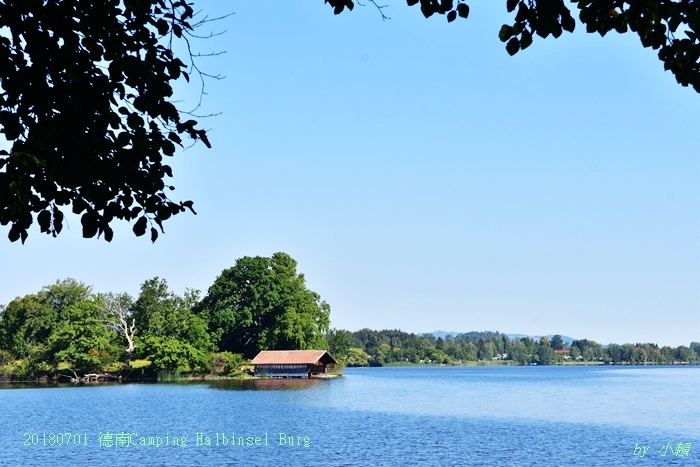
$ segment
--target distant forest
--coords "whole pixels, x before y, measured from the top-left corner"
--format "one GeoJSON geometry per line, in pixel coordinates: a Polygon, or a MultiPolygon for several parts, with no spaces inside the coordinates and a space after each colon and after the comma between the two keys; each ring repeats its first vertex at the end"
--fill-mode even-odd
{"type": "Polygon", "coordinates": [[[136,298],[123,293],[94,293],[91,287],[73,279],[66,279],[44,287],[36,293],[18,297],[5,306],[0,305],[0,380],[71,379],[75,381],[103,377],[140,378],[171,374],[241,376],[250,360],[261,350],[328,349],[343,366],[375,366],[406,364],[532,364],[602,363],[608,364],[700,364],[700,342],[674,348],[643,343],[604,346],[584,338],[567,344],[561,336],[512,339],[498,332],[473,332],[443,337],[420,335],[394,330],[375,331],[368,328],[353,332],[330,328],[330,306],[306,286],[304,275],[297,272],[295,260],[285,253],[276,253],[270,257],[243,257],[219,275],[203,297],[199,291],[188,290],[181,296],[169,290],[167,282],[157,277],[144,281],[136,298]]]}
{"type": "Polygon", "coordinates": [[[375,331],[367,328],[354,332],[333,329],[326,336],[330,352],[348,366],[380,366],[392,364],[463,364],[469,362],[511,362],[522,365],[534,363],[545,365],[575,363],[632,364],[700,364],[700,342],[691,342],[690,347],[680,346],[675,348],[648,343],[624,344],[610,344],[605,348],[597,342],[585,339],[575,340],[568,346],[559,334],[549,338],[544,336],[537,340],[528,337],[512,340],[506,335],[496,332],[470,332],[444,338],[431,335],[418,335],[397,330],[375,331]]]}

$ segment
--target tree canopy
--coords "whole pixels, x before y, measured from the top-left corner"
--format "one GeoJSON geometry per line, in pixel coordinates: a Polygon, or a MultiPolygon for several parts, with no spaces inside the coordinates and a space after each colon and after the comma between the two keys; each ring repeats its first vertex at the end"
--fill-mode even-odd
{"type": "Polygon", "coordinates": [[[241,353],[252,358],[261,350],[295,349],[299,350],[325,348],[326,344],[323,335],[329,328],[330,306],[317,294],[306,287],[304,275],[296,272],[297,262],[285,253],[276,253],[269,257],[245,257],[237,260],[234,267],[224,270],[209,289],[207,294],[200,303],[198,309],[208,322],[214,339],[219,343],[220,350],[241,353]]]}
{"type": "MultiPolygon", "coordinates": [[[[153,242],[163,230],[163,221],[188,209],[194,213],[192,201],[173,202],[165,192],[174,188],[167,179],[174,174],[164,158],[172,156],[185,139],[210,145],[207,136],[189,112],[176,108],[172,83],[198,70],[192,59],[189,39],[196,26],[192,5],[184,0],[109,0],[97,3],[89,0],[0,0],[0,132],[5,140],[0,147],[0,225],[10,225],[8,239],[25,241],[30,227],[36,219],[41,232],[55,236],[62,231],[66,208],[81,216],[82,236],[112,240],[114,220],[133,221],[133,232],[139,237],[148,231],[153,242]],[[178,45],[189,54],[189,65],[174,53],[178,45]]],[[[694,0],[569,0],[578,11],[578,19],[590,33],[635,32],[644,46],[658,50],[659,58],[682,86],[691,86],[700,93],[700,5],[694,0]]],[[[506,0],[505,9],[514,15],[511,24],[504,24],[498,33],[510,55],[530,47],[536,35],[544,38],[574,31],[577,21],[564,0],[506,0]]],[[[409,6],[419,5],[423,16],[444,15],[448,22],[469,17],[469,4],[459,0],[406,0],[409,6]]],[[[354,0],[325,0],[337,14],[354,7],[354,0]]],[[[370,0],[386,20],[384,7],[370,0]]]]}
{"type": "Polygon", "coordinates": [[[166,280],[156,277],[143,282],[136,300],[124,293],[93,294],[91,287],[70,278],[45,287],[40,292],[17,298],[5,306],[0,306],[0,380],[4,371],[20,377],[54,374],[64,369],[76,372],[93,372],[106,369],[129,373],[132,369],[132,358],[147,362],[150,372],[214,372],[217,368],[227,374],[235,372],[244,358],[253,358],[260,350],[279,349],[291,350],[324,349],[328,346],[325,336],[329,328],[330,306],[306,286],[304,275],[297,272],[297,262],[286,253],[276,253],[270,257],[243,257],[217,278],[204,299],[200,300],[199,292],[188,289],[180,296],[170,291],[166,280]]]}
{"type": "Polygon", "coordinates": [[[65,206],[81,216],[83,237],[101,236],[109,242],[114,234],[109,224],[115,219],[136,220],[133,229],[136,235],[143,235],[150,223],[152,240],[156,238],[164,220],[193,206],[191,201],[177,203],[170,200],[164,190],[173,188],[163,181],[173,172],[163,156],[172,156],[184,137],[202,141],[209,146],[206,133],[173,104],[171,82],[181,77],[188,80],[187,65],[173,54],[173,41],[187,41],[187,33],[192,31],[193,8],[184,0],[135,0],[94,2],[86,0],[2,0],[0,6],[0,132],[11,148],[0,152],[0,225],[11,224],[8,239],[25,241],[35,215],[42,232],[55,236],[62,231],[65,206]]]}
{"type": "Polygon", "coordinates": [[[67,279],[45,287],[38,293],[15,299],[7,305],[0,318],[0,349],[7,351],[15,358],[23,359],[26,367],[23,371],[28,372],[40,368],[56,368],[61,363],[66,363],[73,371],[91,371],[113,361],[115,337],[103,323],[103,312],[100,298],[92,294],[90,287],[73,279],[67,279]]]}
{"type": "Polygon", "coordinates": [[[191,368],[203,368],[206,364],[206,354],[213,349],[206,322],[192,311],[192,307],[197,303],[198,293],[187,290],[184,296],[180,297],[168,290],[167,282],[163,279],[155,278],[143,282],[138,299],[134,303],[132,317],[141,329],[141,333],[137,335],[137,353],[151,361],[158,370],[177,371],[187,366],[191,368]]]}
{"type": "Polygon", "coordinates": [[[575,340],[568,346],[559,334],[550,339],[537,340],[527,337],[511,340],[504,334],[489,332],[471,332],[437,339],[431,334],[418,335],[397,330],[379,330],[363,329],[355,332],[333,329],[327,335],[330,351],[338,360],[349,366],[378,366],[396,364],[464,364],[468,362],[487,361],[526,365],[533,363],[548,365],[573,363],[636,364],[671,364],[682,362],[695,364],[700,362],[700,344],[693,342],[690,347],[682,346],[675,348],[648,343],[626,344],[610,344],[605,348],[597,342],[585,339],[575,340]],[[554,347],[556,340],[557,346],[561,345],[560,350],[554,347]]]}

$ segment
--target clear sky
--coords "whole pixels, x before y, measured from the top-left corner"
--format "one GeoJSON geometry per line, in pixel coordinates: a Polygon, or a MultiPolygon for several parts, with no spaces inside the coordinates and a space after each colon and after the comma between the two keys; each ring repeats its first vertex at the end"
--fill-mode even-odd
{"type": "MultiPolygon", "coordinates": [[[[208,2],[195,2],[208,15],[235,14],[211,27],[226,34],[194,43],[199,52],[227,51],[199,62],[204,71],[227,76],[223,81],[207,81],[202,113],[222,113],[204,120],[214,149],[198,145],[174,156],[173,200],[193,199],[198,215],[183,213],[165,223],[166,231],[154,245],[145,237],[135,238],[127,224],[116,226],[113,242],[82,238],[79,218],[68,217],[69,226],[56,240],[41,233],[36,225],[25,245],[0,240],[0,304],[69,276],[93,285],[95,292],[126,292],[136,295],[142,282],[155,276],[165,278],[178,295],[187,287],[206,291],[218,274],[241,257],[286,252],[297,260],[309,286],[331,305],[332,326],[350,330],[396,328],[411,332],[488,330],[521,334],[561,334],[605,343],[646,342],[677,346],[700,340],[700,158],[698,152],[700,94],[678,85],[662,63],[631,34],[587,35],[582,26],[556,40],[536,37],[533,46],[511,58],[498,38],[500,26],[511,19],[503,2],[474,1],[469,19],[448,24],[443,16],[425,20],[418,8],[391,1],[385,23],[371,4],[337,16],[322,2],[208,2]]],[[[179,89],[184,108],[198,98],[197,84],[179,89]]],[[[0,228],[3,239],[10,228],[0,228]]]]}

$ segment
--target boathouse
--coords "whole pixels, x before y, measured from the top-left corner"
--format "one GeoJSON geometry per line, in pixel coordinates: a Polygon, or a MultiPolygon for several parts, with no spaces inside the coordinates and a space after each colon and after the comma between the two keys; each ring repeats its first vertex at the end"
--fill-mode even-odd
{"type": "Polygon", "coordinates": [[[327,365],[332,363],[337,364],[336,360],[328,351],[322,350],[280,350],[276,351],[261,351],[252,361],[255,376],[260,376],[288,378],[309,378],[317,376],[324,377],[327,373],[327,365]]]}

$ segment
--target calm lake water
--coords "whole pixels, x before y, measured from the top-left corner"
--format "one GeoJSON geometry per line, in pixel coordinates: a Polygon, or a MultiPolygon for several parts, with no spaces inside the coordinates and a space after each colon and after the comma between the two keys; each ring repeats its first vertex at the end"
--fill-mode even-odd
{"type": "Polygon", "coordinates": [[[178,384],[134,384],[24,388],[10,387],[0,391],[0,465],[97,465],[101,466],[156,465],[308,465],[331,466],[360,465],[494,465],[555,466],[700,465],[700,367],[410,367],[346,369],[344,377],[325,381],[260,380],[178,384]]]}

